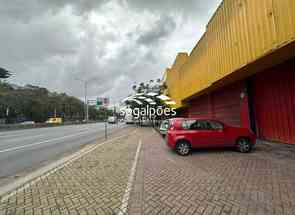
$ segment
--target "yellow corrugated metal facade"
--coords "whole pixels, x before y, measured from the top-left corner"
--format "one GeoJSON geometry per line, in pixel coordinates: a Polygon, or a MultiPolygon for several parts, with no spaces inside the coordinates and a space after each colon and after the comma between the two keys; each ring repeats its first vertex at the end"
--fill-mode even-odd
{"type": "Polygon", "coordinates": [[[176,103],[175,108],[179,108],[182,107],[182,101],[181,103],[182,98],[182,94],[178,87],[170,87],[173,86],[177,86],[178,83],[179,85],[180,75],[179,77],[180,73],[179,72],[182,66],[183,65],[187,62],[188,58],[188,54],[186,53],[179,53],[171,69],[167,69],[165,73],[165,82],[168,87],[167,90],[166,94],[167,94],[173,98],[173,99],[176,103]]]}
{"type": "Polygon", "coordinates": [[[170,96],[177,101],[177,107],[181,107],[182,101],[208,88],[216,82],[230,75],[249,64],[258,60],[262,57],[267,55],[288,44],[295,40],[295,0],[224,0],[219,7],[207,26],[207,30],[189,56],[185,57],[182,52],[181,57],[178,56],[171,70],[167,72],[166,83],[168,90],[170,96]]]}

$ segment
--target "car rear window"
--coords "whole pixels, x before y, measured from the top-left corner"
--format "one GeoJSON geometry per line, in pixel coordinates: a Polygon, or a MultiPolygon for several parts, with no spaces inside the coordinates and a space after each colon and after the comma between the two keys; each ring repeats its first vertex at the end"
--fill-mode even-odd
{"type": "Polygon", "coordinates": [[[182,128],[186,130],[190,130],[192,127],[192,125],[196,123],[196,120],[185,120],[184,122],[183,120],[182,127],[182,128]]]}
{"type": "Polygon", "coordinates": [[[222,130],[223,128],[223,124],[222,124],[219,122],[213,121],[209,121],[208,124],[210,129],[213,130],[222,130]]]}
{"type": "Polygon", "coordinates": [[[205,120],[185,120],[182,124],[182,128],[186,130],[219,130],[223,128],[223,125],[221,123],[213,121],[205,120]]]}

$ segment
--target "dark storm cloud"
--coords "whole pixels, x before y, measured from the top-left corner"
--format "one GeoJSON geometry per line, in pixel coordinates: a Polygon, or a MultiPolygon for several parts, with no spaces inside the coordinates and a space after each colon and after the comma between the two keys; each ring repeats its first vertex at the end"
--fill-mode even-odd
{"type": "Polygon", "coordinates": [[[162,15],[154,24],[152,27],[145,32],[141,33],[137,41],[140,44],[146,45],[150,45],[168,36],[174,31],[176,27],[176,23],[172,16],[162,15]]]}
{"type": "Polygon", "coordinates": [[[130,93],[133,82],[139,82],[161,77],[163,71],[172,63],[177,52],[187,50],[193,47],[200,33],[199,29],[205,26],[206,20],[217,5],[215,0],[188,0],[184,1],[176,0],[97,0],[93,1],[81,0],[12,0],[8,1],[0,0],[0,39],[1,43],[0,56],[0,66],[10,70],[15,74],[11,81],[22,84],[36,84],[48,87],[52,90],[63,91],[79,97],[83,97],[83,86],[76,78],[84,79],[89,81],[89,96],[110,96],[112,100],[116,101],[130,93]],[[185,17],[191,16],[190,22],[183,21],[185,17]],[[202,22],[202,27],[198,23],[202,22]]]}
{"type": "Polygon", "coordinates": [[[132,6],[140,11],[145,10],[147,10],[158,13],[168,13],[181,14],[187,16],[191,16],[198,17],[198,19],[206,20],[211,14],[214,9],[216,9],[216,5],[220,3],[222,1],[220,0],[127,0],[128,3],[132,6]]]}
{"type": "Polygon", "coordinates": [[[64,15],[59,16],[53,16],[40,18],[25,24],[21,22],[10,22],[0,23],[1,34],[0,35],[0,41],[2,41],[1,48],[7,52],[0,52],[1,62],[3,60],[16,62],[25,61],[29,62],[34,61],[40,61],[57,55],[64,56],[75,54],[79,48],[79,39],[77,36],[77,29],[72,25],[64,20],[63,21],[64,15]]]}
{"type": "Polygon", "coordinates": [[[72,5],[76,12],[83,14],[97,9],[104,3],[108,1],[107,0],[47,0],[46,3],[50,6],[57,8],[60,8],[66,5],[72,5]]]}
{"type": "Polygon", "coordinates": [[[27,21],[43,15],[47,13],[52,14],[58,13],[61,10],[68,6],[72,7],[78,14],[84,14],[88,12],[96,9],[100,7],[107,0],[91,0],[87,1],[83,0],[25,0],[27,1],[19,0],[0,0],[0,18],[9,19],[15,19],[19,20],[23,22],[27,22],[27,21]]]}

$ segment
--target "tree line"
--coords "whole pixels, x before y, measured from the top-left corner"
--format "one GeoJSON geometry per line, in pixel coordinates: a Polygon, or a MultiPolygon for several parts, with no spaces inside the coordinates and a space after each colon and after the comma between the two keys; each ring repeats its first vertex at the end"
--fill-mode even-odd
{"type": "MultiPolygon", "coordinates": [[[[84,119],[84,102],[75,97],[63,93],[51,92],[46,88],[30,85],[22,87],[5,82],[4,79],[7,79],[11,74],[10,72],[4,69],[0,68],[0,119],[5,119],[6,123],[13,123],[25,121],[45,122],[50,117],[55,117],[53,116],[62,117],[66,121],[80,121],[84,119]]],[[[89,120],[104,120],[104,118],[112,113],[108,110],[101,107],[98,111],[95,107],[91,106],[89,108],[89,120]]]]}

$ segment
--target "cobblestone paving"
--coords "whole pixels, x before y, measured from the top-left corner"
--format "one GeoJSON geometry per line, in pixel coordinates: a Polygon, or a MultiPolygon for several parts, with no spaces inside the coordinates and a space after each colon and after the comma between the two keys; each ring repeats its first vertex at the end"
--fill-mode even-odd
{"type": "Polygon", "coordinates": [[[136,185],[137,189],[131,194],[137,198],[133,199],[132,208],[137,207],[137,210],[130,209],[131,214],[144,214],[148,215],[157,214],[179,214],[188,215],[192,214],[209,215],[295,215],[295,147],[278,144],[273,145],[265,144],[258,145],[255,153],[243,154],[230,150],[209,150],[195,151],[191,156],[185,157],[181,157],[169,149],[159,135],[151,135],[151,130],[146,129],[141,132],[145,133],[143,143],[142,154],[139,168],[144,167],[144,171],[136,176],[137,183],[136,185]]]}
{"type": "Polygon", "coordinates": [[[8,199],[0,203],[0,214],[30,214],[51,214],[117,214],[121,205],[121,201],[125,190],[129,175],[129,171],[133,162],[138,142],[138,138],[134,133],[133,136],[122,138],[99,147],[85,156],[52,174],[41,177],[39,181],[32,183],[23,190],[19,191],[8,199]]]}

